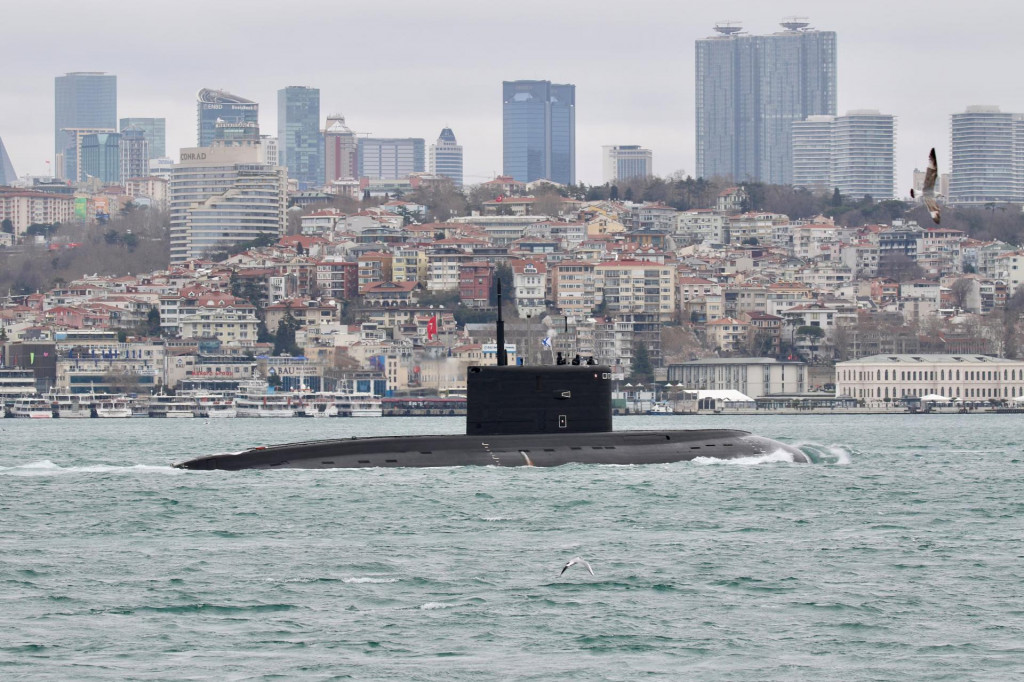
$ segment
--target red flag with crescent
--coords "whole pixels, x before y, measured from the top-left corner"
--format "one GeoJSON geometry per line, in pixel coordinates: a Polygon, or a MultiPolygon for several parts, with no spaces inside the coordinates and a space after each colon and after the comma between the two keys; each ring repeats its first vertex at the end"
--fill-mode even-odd
{"type": "Polygon", "coordinates": [[[436,315],[431,317],[427,324],[427,332],[428,340],[430,340],[437,336],[438,331],[437,328],[437,319],[436,315]]]}

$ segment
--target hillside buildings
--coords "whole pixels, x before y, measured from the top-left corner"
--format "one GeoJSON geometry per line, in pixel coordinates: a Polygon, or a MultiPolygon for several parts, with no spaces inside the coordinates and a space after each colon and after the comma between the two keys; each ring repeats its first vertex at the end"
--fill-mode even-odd
{"type": "Polygon", "coordinates": [[[503,174],[525,183],[543,179],[566,185],[575,184],[575,84],[553,84],[549,81],[503,81],[503,174]]]}
{"type": "Polygon", "coordinates": [[[204,88],[197,93],[197,147],[208,147],[212,145],[215,138],[216,122],[221,121],[228,123],[253,123],[258,125],[258,104],[252,101],[225,91],[204,88]]]}
{"type": "Polygon", "coordinates": [[[895,198],[895,117],[873,110],[854,110],[843,116],[812,116],[792,124],[792,149],[793,185],[816,191],[830,191],[836,189],[843,195],[858,199],[869,196],[876,200],[887,200],[895,198]]]}
{"type": "Polygon", "coordinates": [[[645,178],[653,176],[653,154],[651,150],[643,148],[638,145],[613,145],[602,147],[603,167],[603,178],[605,183],[612,183],[633,178],[645,178]]]}
{"type": "Polygon", "coordinates": [[[116,132],[117,120],[117,85],[116,76],[100,72],[73,72],[55,78],[54,168],[57,177],[78,180],[80,175],[77,165],[80,138],[73,131],[83,129],[96,133],[116,132]]]}
{"type": "Polygon", "coordinates": [[[735,24],[719,24],[715,28],[719,35],[696,41],[696,120],[697,176],[707,178],[719,176],[738,181],[750,180],[776,184],[791,184],[793,175],[791,150],[792,124],[812,115],[836,115],[836,32],[812,29],[804,20],[783,21],[783,32],[763,36],[747,35],[735,24]]]}
{"type": "Polygon", "coordinates": [[[462,146],[458,144],[453,131],[446,126],[441,132],[436,143],[429,147],[429,161],[428,168],[430,173],[451,179],[455,187],[463,187],[463,151],[462,146]]]}
{"type": "Polygon", "coordinates": [[[287,167],[289,178],[296,179],[300,190],[321,186],[324,178],[323,142],[320,130],[320,89],[301,86],[289,86],[278,91],[278,142],[279,156],[278,163],[287,167]]]}

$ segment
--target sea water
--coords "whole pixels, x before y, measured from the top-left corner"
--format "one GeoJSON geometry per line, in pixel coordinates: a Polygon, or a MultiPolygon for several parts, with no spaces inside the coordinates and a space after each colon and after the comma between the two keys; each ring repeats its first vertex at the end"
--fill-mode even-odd
{"type": "Polygon", "coordinates": [[[0,420],[0,679],[167,679],[630,680],[643,679],[759,680],[1024,679],[1024,415],[618,417],[615,429],[736,427],[802,446],[815,463],[801,466],[774,458],[635,466],[572,465],[556,468],[474,468],[187,472],[168,465],[194,456],[309,438],[460,432],[461,419],[121,420],[0,420]],[[576,555],[591,562],[593,577],[580,564],[558,573],[576,555]]]}

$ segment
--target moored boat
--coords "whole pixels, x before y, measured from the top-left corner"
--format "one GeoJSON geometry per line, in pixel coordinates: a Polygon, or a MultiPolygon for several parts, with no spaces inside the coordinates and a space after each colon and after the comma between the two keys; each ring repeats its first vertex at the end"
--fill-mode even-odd
{"type": "Polygon", "coordinates": [[[22,397],[15,400],[11,409],[11,416],[15,418],[48,419],[53,418],[53,407],[50,401],[44,398],[36,397],[22,397]]]}

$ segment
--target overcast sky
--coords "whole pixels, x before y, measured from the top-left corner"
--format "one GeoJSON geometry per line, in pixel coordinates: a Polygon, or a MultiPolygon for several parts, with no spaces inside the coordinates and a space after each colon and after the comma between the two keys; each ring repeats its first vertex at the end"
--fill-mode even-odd
{"type": "Polygon", "coordinates": [[[1024,9],[1014,3],[979,0],[970,3],[863,0],[849,3],[736,1],[696,2],[653,0],[519,0],[513,4],[460,0],[410,1],[230,0],[122,2],[102,0],[4,0],[0,20],[0,134],[19,174],[43,174],[52,155],[54,77],[70,71],[104,71],[118,76],[118,116],[166,117],[168,154],[195,143],[195,93],[202,87],[221,88],[259,102],[261,132],[277,135],[276,91],[287,85],[307,85],[321,89],[321,115],[342,112],[352,130],[380,136],[422,137],[433,143],[443,126],[450,126],[464,147],[466,183],[480,182],[501,171],[501,80],[542,79],[577,85],[577,179],[600,184],[602,144],[640,144],[653,150],[655,173],[694,172],[694,40],[710,35],[717,20],[737,20],[752,34],[775,32],[784,16],[807,16],[814,27],[838,33],[838,110],[877,109],[897,116],[897,182],[901,195],[910,188],[912,169],[923,167],[929,146],[937,147],[942,173],[949,168],[949,115],[973,104],[998,104],[1003,111],[1024,112],[1024,89],[1015,68],[1024,61],[1024,44],[1019,35],[1024,9]]]}

